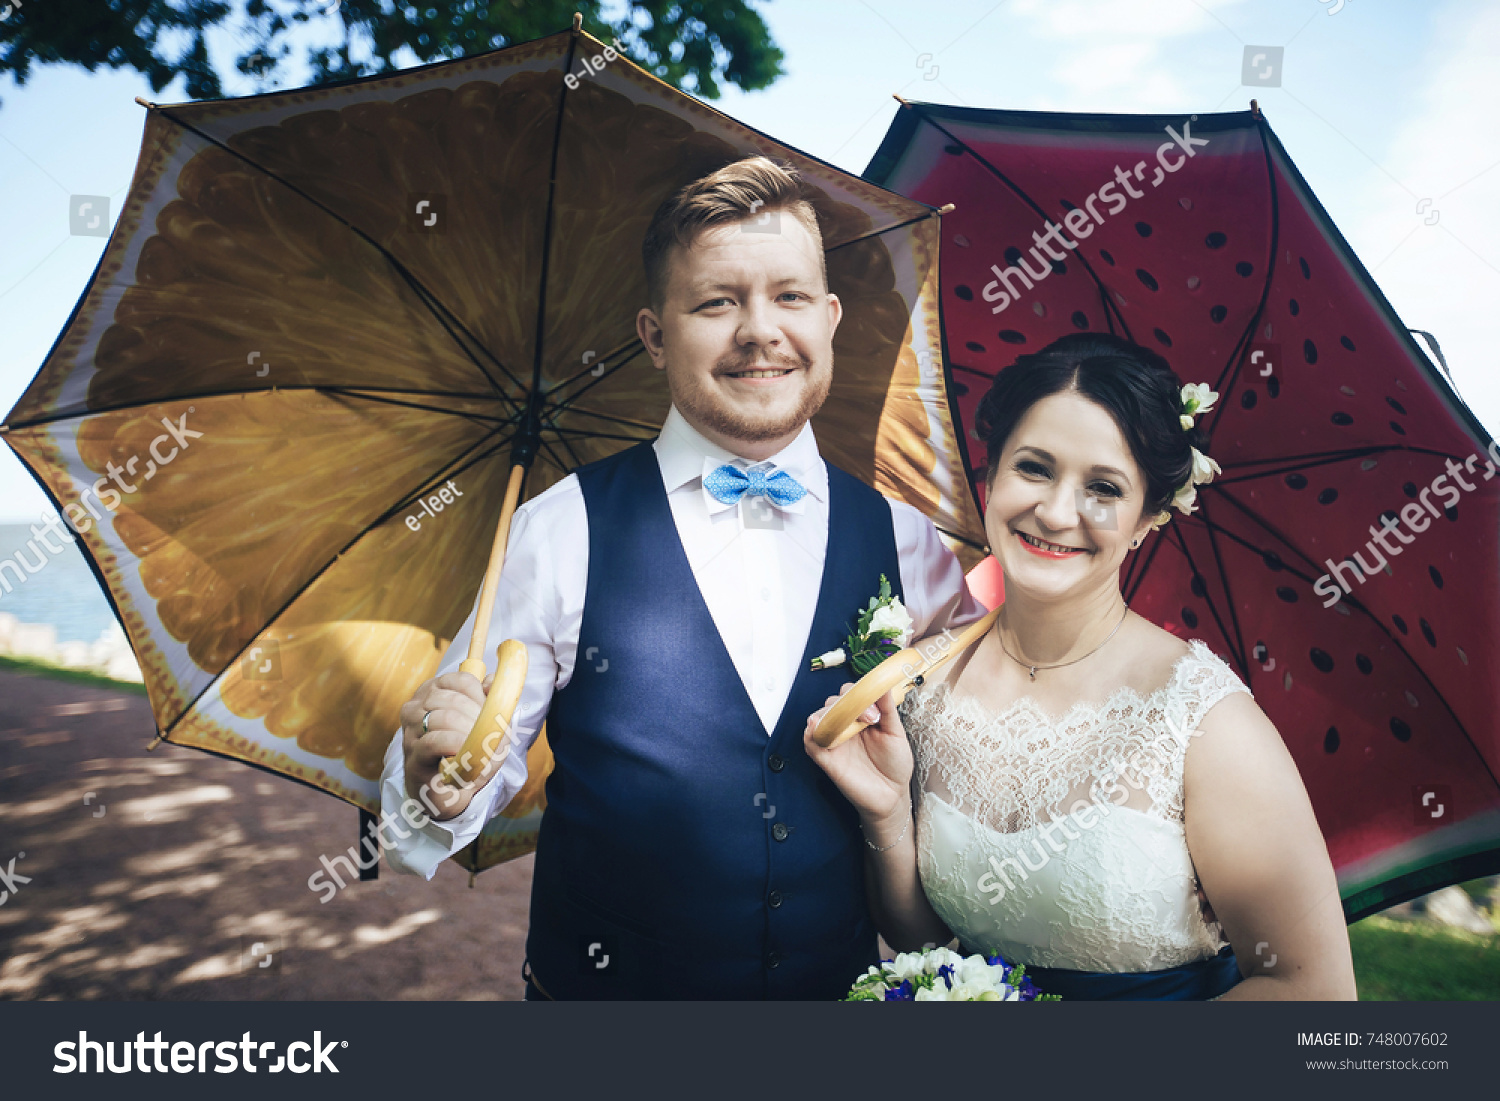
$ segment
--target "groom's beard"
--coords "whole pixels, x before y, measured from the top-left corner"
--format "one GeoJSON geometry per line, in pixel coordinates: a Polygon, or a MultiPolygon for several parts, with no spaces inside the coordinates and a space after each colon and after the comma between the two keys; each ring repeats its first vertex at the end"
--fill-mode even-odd
{"type": "Polygon", "coordinates": [[[797,403],[786,412],[757,414],[740,411],[732,406],[695,374],[683,378],[668,370],[668,380],[673,402],[690,421],[707,426],[724,437],[750,443],[777,439],[792,434],[818,412],[830,392],[832,376],[831,351],[828,365],[819,371],[807,357],[775,354],[750,347],[740,354],[724,357],[715,364],[713,378],[749,369],[752,365],[768,363],[777,368],[801,369],[802,388],[797,403]]]}

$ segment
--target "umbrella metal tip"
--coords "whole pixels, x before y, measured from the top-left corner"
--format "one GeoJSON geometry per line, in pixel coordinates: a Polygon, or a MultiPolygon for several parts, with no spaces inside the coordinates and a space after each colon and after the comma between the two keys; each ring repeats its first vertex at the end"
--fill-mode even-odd
{"type": "Polygon", "coordinates": [[[911,108],[911,103],[900,95],[899,93],[893,93],[893,97],[904,107],[911,108]]]}
{"type": "Polygon", "coordinates": [[[573,14],[572,33],[576,35],[581,31],[582,23],[582,13],[577,11],[573,14]]]}
{"type": "Polygon", "coordinates": [[[149,109],[156,108],[155,104],[139,96],[133,98],[135,102],[149,109]]]}
{"type": "Polygon", "coordinates": [[[1253,98],[1250,102],[1250,107],[1253,117],[1260,118],[1261,116],[1257,100],[1253,98]]]}
{"type": "Polygon", "coordinates": [[[954,203],[948,203],[937,209],[938,216],[945,215],[950,213],[957,208],[954,203]]]}

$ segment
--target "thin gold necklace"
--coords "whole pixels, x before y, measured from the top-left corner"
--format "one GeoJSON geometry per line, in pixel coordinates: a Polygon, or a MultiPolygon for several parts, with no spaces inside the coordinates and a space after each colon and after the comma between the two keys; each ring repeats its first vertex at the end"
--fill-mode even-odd
{"type": "Polygon", "coordinates": [[[1030,680],[1034,683],[1037,672],[1069,666],[1082,661],[1096,653],[1113,638],[1123,624],[1128,614],[1128,602],[1126,604],[1120,621],[1104,640],[1092,650],[1085,654],[1069,661],[1048,665],[1034,665],[1015,657],[1006,647],[1000,632],[995,632],[996,638],[1004,653],[1019,665],[1028,669],[1030,680]]]}

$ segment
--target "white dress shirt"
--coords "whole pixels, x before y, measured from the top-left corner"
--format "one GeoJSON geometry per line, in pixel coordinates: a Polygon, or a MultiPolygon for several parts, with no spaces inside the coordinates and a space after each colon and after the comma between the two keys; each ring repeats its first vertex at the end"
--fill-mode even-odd
{"type": "MultiPolygon", "coordinates": [[[[772,459],[756,464],[721,449],[696,431],[673,406],[654,447],[678,536],[713,620],[769,736],[778,721],[802,659],[818,598],[828,535],[828,475],[810,425],[772,459]],[[794,505],[776,506],[763,496],[725,505],[703,488],[704,475],[726,463],[745,469],[784,470],[808,491],[794,505]]],[[[517,639],[527,646],[530,667],[512,726],[516,736],[494,779],[454,819],[427,823],[386,849],[393,869],[431,878],[440,862],[473,840],[526,782],[526,755],[546,715],[553,693],[569,683],[577,660],[604,663],[609,655],[577,652],[588,573],[589,541],[586,508],[577,476],[571,475],[516,510],[489,631],[487,662],[502,639],[517,639]]],[[[904,502],[890,501],[904,598],[917,638],[978,619],[986,611],[969,593],[960,564],[926,517],[904,502]]],[[[386,753],[381,787],[382,809],[396,818],[406,797],[402,738],[399,728],[386,753]]],[[[477,609],[477,605],[445,655],[438,674],[454,671],[467,652],[477,609]]]]}

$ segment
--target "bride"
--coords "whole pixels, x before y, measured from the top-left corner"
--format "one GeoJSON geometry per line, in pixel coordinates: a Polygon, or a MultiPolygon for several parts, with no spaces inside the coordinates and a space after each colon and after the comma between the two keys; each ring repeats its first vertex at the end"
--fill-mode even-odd
{"type": "Polygon", "coordinates": [[[1207,387],[1183,387],[1162,357],[1114,336],[1074,333],[1000,372],[980,408],[979,429],[988,443],[986,532],[1004,574],[1006,600],[991,630],[911,692],[899,710],[890,695],[860,716],[870,726],[830,750],[810,737],[822,711],[809,718],[805,748],[862,814],[870,910],[890,946],[902,951],[959,940],[961,949],[1021,962],[1041,990],[1071,999],[1353,999],[1356,985],[1335,875],[1300,776],[1280,736],[1234,672],[1201,642],[1186,643],[1127,609],[1119,587],[1120,566],[1173,505],[1191,511],[1194,488],[1218,469],[1193,446],[1203,438],[1192,417],[1212,403],[1207,387]]]}

